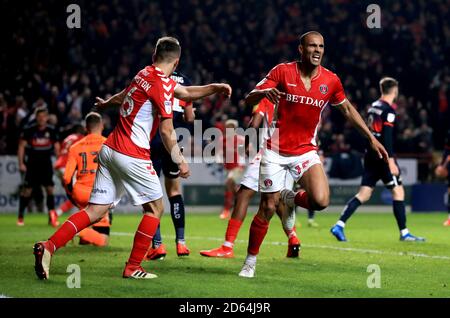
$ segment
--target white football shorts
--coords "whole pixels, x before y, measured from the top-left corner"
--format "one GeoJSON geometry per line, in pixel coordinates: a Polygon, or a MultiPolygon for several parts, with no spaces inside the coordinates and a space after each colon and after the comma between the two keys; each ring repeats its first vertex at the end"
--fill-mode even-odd
{"type": "MultiPolygon", "coordinates": [[[[259,189],[260,167],[262,155],[263,150],[260,150],[254,158],[249,164],[246,169],[244,175],[240,184],[258,193],[259,189]]],[[[292,191],[294,184],[294,180],[290,174],[286,174],[285,178],[284,187],[282,188],[291,189],[292,191]]]]}
{"type": "Polygon", "coordinates": [[[260,192],[278,192],[284,188],[288,188],[286,185],[286,180],[290,174],[294,182],[298,182],[306,171],[308,171],[314,164],[322,164],[319,156],[316,151],[310,151],[302,155],[296,156],[283,156],[269,149],[264,149],[261,160],[259,187],[260,192]]]}
{"type": "Polygon", "coordinates": [[[133,205],[141,205],[162,198],[163,194],[159,179],[153,167],[151,160],[147,160],[135,158],[122,154],[112,149],[105,145],[103,145],[98,156],[99,163],[94,183],[89,202],[96,204],[112,204],[112,206],[116,206],[125,192],[128,194],[133,205]]]}

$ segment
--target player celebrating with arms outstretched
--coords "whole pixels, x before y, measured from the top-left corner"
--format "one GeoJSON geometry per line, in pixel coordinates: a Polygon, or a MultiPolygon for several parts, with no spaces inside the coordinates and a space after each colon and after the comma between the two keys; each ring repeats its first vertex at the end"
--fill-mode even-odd
{"type": "Polygon", "coordinates": [[[102,147],[98,156],[99,164],[88,206],[71,216],[47,241],[36,243],[34,247],[35,263],[35,271],[39,279],[48,279],[52,254],[73,238],[75,234],[99,220],[107,213],[109,208],[117,203],[126,191],[134,205],[142,205],[144,214],[136,232],[131,253],[123,273],[123,278],[149,279],[157,276],[147,272],[141,267],[141,263],[147,252],[163,213],[162,190],[159,180],[150,160],[150,141],[159,127],[161,137],[166,148],[171,154],[173,159],[179,166],[181,178],[189,177],[189,168],[178,146],[172,120],[172,109],[173,97],[187,101],[193,101],[217,93],[231,96],[231,87],[226,84],[213,84],[202,86],[181,86],[169,77],[177,67],[181,53],[181,48],[177,39],[170,37],[163,37],[158,40],[153,57],[153,64],[139,71],[127,88],[106,101],[99,99],[97,104],[102,107],[111,104],[121,104],[119,122],[102,147]]]}
{"type": "Polygon", "coordinates": [[[312,31],[300,36],[299,52],[302,60],[277,65],[269,73],[246,98],[246,103],[250,105],[257,104],[262,98],[266,97],[274,103],[278,104],[275,114],[275,126],[276,130],[268,141],[263,153],[261,162],[259,183],[261,194],[261,198],[259,210],[251,225],[247,257],[239,276],[246,277],[254,277],[256,265],[256,258],[269,226],[269,222],[275,211],[280,199],[280,191],[283,187],[286,173],[290,173],[296,182],[299,182],[303,190],[296,193],[286,189],[282,191],[283,200],[289,206],[298,205],[307,209],[322,210],[329,205],[329,188],[327,178],[317,151],[316,136],[322,112],[328,103],[340,109],[346,118],[368,138],[371,146],[378,156],[383,157],[387,160],[387,152],[372,134],[357,111],[346,98],[341,82],[337,75],[320,65],[324,52],[324,40],[320,32],[312,31]]]}

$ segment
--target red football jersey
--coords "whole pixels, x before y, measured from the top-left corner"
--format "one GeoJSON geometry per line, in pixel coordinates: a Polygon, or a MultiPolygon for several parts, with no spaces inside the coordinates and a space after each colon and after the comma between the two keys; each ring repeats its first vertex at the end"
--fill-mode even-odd
{"type": "Polygon", "coordinates": [[[120,108],[120,118],[118,124],[108,138],[105,144],[111,148],[123,154],[136,158],[150,160],[150,141],[156,133],[161,118],[172,118],[172,107],[175,89],[178,84],[172,79],[165,76],[162,70],[152,65],[144,68],[135,76],[132,82],[127,89],[127,94],[120,108]]]}
{"type": "Polygon", "coordinates": [[[345,93],[340,80],[336,74],[321,66],[319,67],[317,75],[311,79],[311,89],[307,91],[300,77],[300,70],[296,61],[293,62],[280,64],[274,67],[269,73],[257,86],[258,89],[275,88],[287,94],[281,97],[279,103],[274,112],[275,127],[278,128],[272,135],[268,141],[268,147],[273,150],[279,151],[280,154],[291,155],[301,155],[312,150],[317,150],[316,137],[321,118],[321,115],[327,104],[336,105],[342,104],[346,99],[345,93]]]}
{"type": "Polygon", "coordinates": [[[253,111],[253,113],[258,113],[263,116],[262,127],[263,130],[264,128],[264,132],[262,135],[262,140],[259,142],[261,143],[260,147],[264,146],[265,141],[269,139],[273,131],[273,125],[272,125],[275,106],[274,104],[270,102],[267,98],[263,98],[258,104],[254,106],[253,111]]]}
{"type": "Polygon", "coordinates": [[[71,134],[64,139],[61,148],[60,154],[54,165],[55,170],[56,169],[60,169],[65,167],[67,163],[68,157],[69,148],[78,141],[82,139],[84,135],[76,133],[72,134],[71,134]]]}

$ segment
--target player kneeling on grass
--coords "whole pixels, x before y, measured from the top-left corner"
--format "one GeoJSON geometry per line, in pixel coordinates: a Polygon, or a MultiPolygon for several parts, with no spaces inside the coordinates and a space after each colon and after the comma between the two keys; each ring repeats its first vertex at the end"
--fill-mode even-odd
{"type": "MultiPolygon", "coordinates": [[[[72,129],[72,133],[65,138],[62,143],[60,152],[59,156],[54,165],[54,167],[56,174],[61,181],[61,184],[65,187],[63,176],[64,176],[65,170],[67,163],[69,152],[70,147],[77,142],[82,139],[85,135],[85,130],[83,125],[77,123],[72,129]]],[[[58,217],[72,209],[74,205],[70,199],[67,199],[57,208],[49,211],[50,222],[53,227],[59,227],[58,217]]]]}
{"type": "MultiPolygon", "coordinates": [[[[69,198],[78,208],[84,208],[88,205],[91,192],[94,185],[95,177],[98,166],[98,155],[102,146],[107,139],[101,135],[104,127],[100,113],[91,112],[85,117],[86,129],[88,134],[69,148],[66,166],[63,177],[63,183],[69,198]],[[71,183],[76,171],[75,184],[71,183]]],[[[109,236],[111,221],[110,214],[106,214],[100,221],[86,228],[78,233],[81,245],[86,245],[91,244],[97,246],[106,246],[109,241],[109,236]]]]}
{"type": "Polygon", "coordinates": [[[98,157],[99,163],[92,192],[87,207],[72,215],[47,241],[34,244],[35,266],[36,275],[41,279],[48,279],[51,259],[56,250],[62,247],[79,232],[102,219],[111,207],[118,203],[125,192],[130,196],[132,203],[143,207],[143,216],[136,232],[131,253],[123,272],[123,278],[150,279],[158,276],[147,272],[141,266],[158,226],[163,212],[162,189],[159,180],[150,160],[150,142],[158,127],[164,144],[174,160],[179,166],[181,177],[186,178],[190,175],[188,166],[178,146],[172,120],[172,109],[173,97],[188,101],[199,99],[217,93],[222,93],[231,96],[231,87],[226,84],[216,84],[186,87],[178,84],[169,77],[178,65],[181,52],[181,48],[177,39],[170,37],[163,37],[158,40],[153,57],[153,64],[142,69],[133,79],[127,88],[106,101],[97,98],[96,106],[101,108],[110,105],[120,105],[120,117],[117,125],[102,147],[98,157]]]}

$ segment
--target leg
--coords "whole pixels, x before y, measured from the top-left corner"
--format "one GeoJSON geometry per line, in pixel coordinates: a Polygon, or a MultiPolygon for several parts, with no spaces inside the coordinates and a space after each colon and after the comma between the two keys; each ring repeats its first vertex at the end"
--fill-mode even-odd
{"type": "Polygon", "coordinates": [[[257,256],[261,245],[267,233],[270,219],[271,219],[277,209],[280,197],[279,192],[273,192],[271,193],[261,193],[261,197],[260,206],[258,212],[253,219],[250,229],[250,233],[247,254],[244,265],[238,276],[250,278],[254,277],[257,256]]]}
{"type": "Polygon", "coordinates": [[[39,242],[34,245],[35,265],[35,272],[39,279],[49,279],[49,269],[52,255],[55,251],[63,246],[75,236],[79,232],[102,218],[107,212],[110,205],[102,205],[92,204],[85,209],[73,214],[46,242],[39,242]]]}
{"type": "Polygon", "coordinates": [[[303,175],[300,180],[300,184],[305,191],[307,195],[308,201],[308,207],[317,211],[325,209],[329,204],[329,187],[327,178],[324,170],[322,164],[315,164],[308,169],[303,175]]]}
{"type": "Polygon", "coordinates": [[[232,177],[230,176],[232,172],[230,172],[227,178],[225,183],[224,204],[222,212],[220,215],[221,220],[222,219],[226,219],[230,216],[230,211],[233,205],[233,199],[235,190],[235,186],[236,186],[232,177]]]}
{"type": "Polygon", "coordinates": [[[128,260],[123,273],[123,278],[143,278],[148,279],[157,277],[156,275],[145,272],[141,266],[141,264],[149,248],[154,235],[158,227],[163,211],[163,205],[162,198],[149,202],[142,205],[144,214],[136,232],[134,238],[133,246],[128,260]]]}
{"type": "Polygon", "coordinates": [[[31,187],[25,186],[24,186],[21,191],[20,193],[19,202],[18,219],[17,224],[18,226],[22,226],[24,225],[24,221],[23,221],[25,213],[25,211],[29,204],[31,199],[32,189],[31,187]]]}
{"type": "Polygon", "coordinates": [[[236,203],[234,207],[233,212],[230,219],[229,219],[224,241],[223,245],[218,248],[213,249],[209,250],[203,250],[199,253],[203,256],[212,257],[231,258],[235,256],[233,250],[235,240],[237,236],[241,226],[246,216],[249,203],[251,199],[256,192],[242,184],[236,195],[236,203]]]}
{"type": "Polygon", "coordinates": [[[357,194],[348,201],[346,206],[341,214],[340,219],[336,223],[330,230],[331,234],[335,236],[338,241],[347,241],[346,237],[344,233],[344,229],[347,221],[361,204],[369,200],[373,192],[373,187],[368,186],[364,185],[360,187],[360,188],[357,194]]]}
{"type": "Polygon", "coordinates": [[[300,241],[297,236],[295,224],[295,220],[296,216],[293,207],[288,207],[281,199],[276,212],[278,216],[279,216],[283,226],[284,231],[288,238],[288,249],[286,257],[296,258],[299,257],[300,249],[300,245],[301,247],[300,241]]]}

